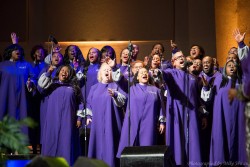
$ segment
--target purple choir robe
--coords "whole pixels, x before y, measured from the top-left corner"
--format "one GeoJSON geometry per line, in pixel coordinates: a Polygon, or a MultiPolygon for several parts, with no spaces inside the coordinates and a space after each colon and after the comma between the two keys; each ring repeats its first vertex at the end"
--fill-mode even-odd
{"type": "Polygon", "coordinates": [[[250,133],[249,135],[250,127],[250,106],[249,108],[250,101],[249,103],[250,95],[250,67],[249,65],[250,61],[250,57],[249,46],[247,46],[243,43],[245,42],[240,42],[239,45],[238,52],[241,63],[241,65],[243,73],[243,83],[242,87],[243,95],[248,98],[248,102],[246,105],[245,113],[246,119],[246,129],[247,135],[246,133],[247,139],[246,145],[247,145],[248,162],[250,165],[250,133]]]}
{"type": "Polygon", "coordinates": [[[59,156],[65,158],[70,165],[72,165],[80,154],[79,132],[76,126],[77,116],[76,117],[77,106],[78,106],[76,97],[74,91],[72,87],[66,84],[58,83],[54,83],[47,89],[53,89],[48,94],[47,105],[47,109],[43,126],[42,131],[43,138],[42,143],[42,150],[41,154],[45,156],[53,156],[51,157],[59,156]]]}
{"type": "MultiPolygon", "coordinates": [[[[44,123],[46,119],[46,114],[48,105],[47,103],[49,96],[47,96],[47,92],[42,89],[38,86],[37,87],[37,88],[40,94],[41,94],[40,109],[40,143],[42,143],[43,137],[44,136],[43,133],[44,123]]],[[[45,66],[47,67],[44,67],[41,71],[39,75],[39,77],[45,72],[48,70],[49,66],[45,66]]],[[[55,77],[57,69],[59,68],[57,67],[52,73],[51,75],[52,79],[55,77]]]]}
{"type": "MultiPolygon", "coordinates": [[[[212,89],[212,91],[216,91],[217,90],[213,90],[216,88],[212,85],[214,85],[214,80],[215,82],[216,78],[222,78],[222,74],[220,72],[216,71],[213,75],[209,76],[207,75],[202,71],[199,76],[201,82],[202,75],[205,79],[206,79],[208,83],[208,87],[212,89]]],[[[206,111],[209,112],[209,119],[211,118],[212,120],[213,109],[214,97],[212,97],[209,101],[205,102],[202,103],[204,103],[206,107],[206,111]]],[[[208,126],[210,126],[209,124],[208,126]]]]}
{"type": "Polygon", "coordinates": [[[161,70],[165,70],[169,68],[172,69],[173,67],[171,61],[167,60],[163,60],[162,62],[161,60],[161,70]]]}
{"type": "Polygon", "coordinates": [[[100,66],[98,63],[96,64],[91,64],[88,66],[87,77],[87,81],[86,83],[81,89],[83,97],[87,99],[89,92],[91,87],[97,83],[98,83],[97,76],[100,66]],[[86,98],[85,95],[85,89],[86,91],[86,98]]]}
{"type": "MultiPolygon", "coordinates": [[[[35,93],[32,92],[27,94],[28,98],[28,107],[29,105],[28,112],[28,116],[32,118],[35,122],[37,122],[39,126],[30,129],[29,132],[30,143],[33,145],[40,144],[40,111],[41,101],[42,97],[39,91],[35,91],[35,93]]],[[[34,70],[36,80],[38,81],[40,72],[48,65],[44,62],[40,62],[38,63],[32,62],[33,72],[34,70]]]]}
{"type": "MultiPolygon", "coordinates": [[[[117,68],[119,68],[123,76],[127,79],[128,79],[128,74],[129,76],[128,69],[128,65],[123,65],[119,64],[118,63],[117,68]]],[[[131,73],[131,75],[132,75],[132,74],[131,73]]],[[[131,76],[130,75],[130,77],[131,77],[131,76]]]]}
{"type": "Polygon", "coordinates": [[[125,147],[130,146],[151,146],[157,144],[157,132],[158,132],[157,128],[159,116],[163,116],[162,107],[163,109],[161,98],[160,91],[157,87],[148,85],[143,85],[137,84],[130,87],[130,128],[129,126],[128,105],[122,129],[121,135],[117,157],[121,158],[120,157],[122,152],[125,147]],[[128,140],[129,132],[130,130],[130,142],[128,140]]]}
{"type": "Polygon", "coordinates": [[[93,115],[92,118],[92,122],[91,126],[89,146],[88,153],[88,157],[102,160],[108,164],[109,166],[114,167],[119,165],[119,160],[115,158],[117,153],[120,136],[121,128],[122,128],[123,114],[121,110],[115,105],[112,98],[109,94],[107,89],[110,88],[119,92],[125,95],[125,93],[120,89],[116,83],[113,82],[108,84],[98,83],[92,86],[89,93],[87,101],[87,108],[91,110],[93,115]]]}
{"type": "Polygon", "coordinates": [[[167,85],[167,92],[166,126],[166,143],[170,148],[172,150],[176,165],[191,166],[201,166],[201,159],[199,138],[198,117],[198,100],[199,96],[198,92],[198,83],[195,77],[181,70],[175,69],[165,69],[163,75],[164,75],[164,79],[167,85]],[[187,114],[189,114],[189,122],[187,119],[187,114]],[[187,129],[189,130],[187,134],[187,129]],[[189,159],[186,157],[189,156],[189,159]]]}
{"type": "Polygon", "coordinates": [[[26,99],[25,86],[26,86],[24,77],[23,73],[19,69],[19,68],[15,62],[9,61],[4,61],[0,63],[0,93],[1,91],[0,99],[1,103],[0,104],[0,119],[2,120],[5,115],[8,115],[18,120],[22,119],[26,117],[27,117],[27,103],[26,99]]]}
{"type": "MultiPolygon", "coordinates": [[[[0,119],[2,119],[4,115],[8,115],[18,120],[22,119],[26,117],[27,117],[27,110],[29,106],[28,92],[26,87],[26,83],[29,77],[34,84],[36,84],[37,83],[33,69],[31,64],[28,62],[24,60],[13,62],[8,60],[0,63],[0,90],[1,94],[0,98],[1,102],[0,107],[0,119]]],[[[23,131],[23,132],[27,134],[28,132],[28,128],[24,126],[23,131]]]]}
{"type": "MultiPolygon", "coordinates": [[[[88,95],[90,90],[92,86],[98,83],[97,76],[100,66],[101,65],[97,63],[95,64],[90,64],[88,67],[86,82],[85,84],[84,82],[84,86],[81,89],[82,95],[84,97],[82,98],[87,100],[88,95]]],[[[82,127],[86,126],[85,125],[85,123],[83,120],[82,122],[82,127]]],[[[83,104],[82,104],[78,107],[80,108],[84,108],[83,104]]],[[[91,123],[86,127],[89,128],[91,127],[91,123]]]]}
{"type": "Polygon", "coordinates": [[[42,73],[40,72],[46,68],[47,69],[46,67],[49,66],[44,62],[40,62],[37,64],[33,62],[32,64],[32,68],[33,67],[36,78],[37,82],[38,81],[40,73],[42,73]]]}
{"type": "Polygon", "coordinates": [[[203,75],[205,79],[206,79],[209,84],[209,85],[213,85],[214,84],[210,82],[213,82],[215,78],[220,77],[221,77],[221,73],[217,71],[213,74],[214,75],[209,76],[202,71],[199,75],[200,78],[202,75],[203,75]]]}
{"type": "MultiPolygon", "coordinates": [[[[249,66],[250,60],[250,53],[249,51],[244,53],[246,54],[242,56],[244,57],[239,61],[241,61],[241,65],[243,73],[243,89],[244,95],[248,97],[249,99],[250,95],[250,70],[249,66]]],[[[244,47],[246,47],[244,43],[240,43],[239,46],[241,50],[244,47]]]]}
{"type": "MultiPolygon", "coordinates": [[[[213,114],[214,98],[212,98],[207,101],[208,102],[202,101],[202,102],[205,106],[206,111],[208,112],[208,115],[206,116],[207,120],[207,126],[206,128],[201,130],[200,132],[200,136],[201,152],[202,160],[204,163],[208,163],[209,162],[210,146],[211,136],[212,122],[213,114]]],[[[217,71],[213,74],[210,76],[206,74],[202,71],[199,76],[201,82],[202,75],[205,79],[206,79],[210,88],[214,91],[214,87],[213,87],[215,79],[217,78],[221,78],[222,76],[222,74],[221,73],[217,71]]]]}
{"type": "MultiPolygon", "coordinates": [[[[223,78],[216,78],[215,83],[216,89],[216,93],[214,103],[213,119],[211,140],[210,153],[210,165],[213,166],[219,165],[223,163],[237,163],[237,165],[241,165],[247,163],[246,146],[245,147],[246,140],[245,136],[246,132],[245,133],[246,128],[244,115],[245,103],[240,101],[235,97],[231,104],[228,99],[228,91],[231,87],[231,78],[227,85],[219,89],[222,79],[223,78]]],[[[236,83],[236,89],[238,86],[236,83]]]]}

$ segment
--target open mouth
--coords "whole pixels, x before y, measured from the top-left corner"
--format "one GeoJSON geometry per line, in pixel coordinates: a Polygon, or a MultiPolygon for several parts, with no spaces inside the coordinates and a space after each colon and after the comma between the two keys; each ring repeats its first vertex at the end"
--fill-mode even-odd
{"type": "Polygon", "coordinates": [[[159,64],[155,62],[151,63],[155,66],[157,66],[159,64]]]}
{"type": "Polygon", "coordinates": [[[192,51],[191,54],[192,55],[196,55],[196,51],[192,51]]]}
{"type": "Polygon", "coordinates": [[[156,52],[155,50],[155,54],[159,54],[159,53],[158,49],[156,52]]]}
{"type": "Polygon", "coordinates": [[[194,70],[197,70],[197,66],[194,65],[192,66],[194,70]]]}
{"type": "Polygon", "coordinates": [[[124,56],[123,59],[127,60],[128,58],[128,56],[124,56]]]}
{"type": "Polygon", "coordinates": [[[65,80],[67,77],[67,75],[65,74],[61,74],[61,78],[65,80]]]}
{"type": "Polygon", "coordinates": [[[184,62],[183,60],[179,62],[181,65],[185,63],[184,62]]]}
{"type": "Polygon", "coordinates": [[[148,78],[148,77],[149,76],[145,75],[141,77],[145,80],[149,79],[148,78]]]}
{"type": "Polygon", "coordinates": [[[230,73],[234,73],[234,69],[230,69],[230,73]]]}

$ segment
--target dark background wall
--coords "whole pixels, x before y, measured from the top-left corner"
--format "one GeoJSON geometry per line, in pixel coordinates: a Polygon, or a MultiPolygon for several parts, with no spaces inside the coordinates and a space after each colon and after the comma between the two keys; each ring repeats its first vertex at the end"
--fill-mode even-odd
{"type": "MultiPolygon", "coordinates": [[[[163,43],[166,49],[166,55],[170,59],[170,44],[169,42],[172,38],[184,52],[187,56],[188,55],[191,44],[200,44],[205,48],[207,55],[215,56],[216,51],[215,42],[215,28],[214,5],[214,1],[208,0],[160,0],[156,1],[150,0],[146,1],[142,0],[128,0],[124,1],[110,0],[52,0],[41,0],[37,1],[31,0],[1,0],[0,13],[1,26],[0,37],[0,53],[2,53],[4,48],[10,44],[10,32],[16,32],[20,38],[20,43],[25,49],[27,55],[30,51],[31,47],[37,44],[45,44],[50,34],[56,37],[59,41],[67,41],[67,43],[61,45],[65,50],[66,44],[85,41],[82,45],[90,46],[85,42],[92,41],[104,41],[101,45],[109,44],[109,41],[122,41],[121,46],[114,48],[119,52],[122,48],[127,46],[128,40],[136,41],[141,50],[141,57],[148,55],[153,44],[158,41],[163,43]],[[147,41],[147,45],[143,44],[147,41]]],[[[84,53],[87,53],[87,47],[82,47],[84,53]]]]}
{"type": "Polygon", "coordinates": [[[215,8],[214,1],[212,0],[186,0],[188,1],[182,0],[175,0],[175,15],[174,19],[175,23],[175,39],[178,44],[187,56],[190,48],[193,44],[197,44],[203,46],[205,50],[207,55],[211,56],[216,57],[216,53],[215,32],[215,16],[214,12],[215,8]]]}

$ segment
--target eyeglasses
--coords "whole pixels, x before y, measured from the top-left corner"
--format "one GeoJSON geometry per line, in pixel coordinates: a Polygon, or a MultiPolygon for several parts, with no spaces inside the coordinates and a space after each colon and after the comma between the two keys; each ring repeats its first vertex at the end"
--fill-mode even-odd
{"type": "Polygon", "coordinates": [[[183,55],[181,55],[173,59],[175,61],[176,60],[180,60],[185,58],[185,56],[183,55]]]}
{"type": "Polygon", "coordinates": [[[199,63],[198,63],[194,61],[193,64],[197,66],[201,66],[203,64],[199,63]]]}

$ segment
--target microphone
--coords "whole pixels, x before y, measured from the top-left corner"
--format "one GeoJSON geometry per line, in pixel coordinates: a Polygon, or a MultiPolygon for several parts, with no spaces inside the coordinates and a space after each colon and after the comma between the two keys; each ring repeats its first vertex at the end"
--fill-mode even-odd
{"type": "Polygon", "coordinates": [[[185,67],[189,67],[193,65],[193,62],[189,61],[185,61],[184,64],[185,67]]]}
{"type": "Polygon", "coordinates": [[[58,42],[55,38],[55,36],[54,38],[51,34],[49,37],[49,41],[55,43],[53,44],[58,44],[58,42]]]}
{"type": "Polygon", "coordinates": [[[133,50],[133,46],[130,40],[129,43],[128,48],[129,52],[132,52],[133,50]]]}

